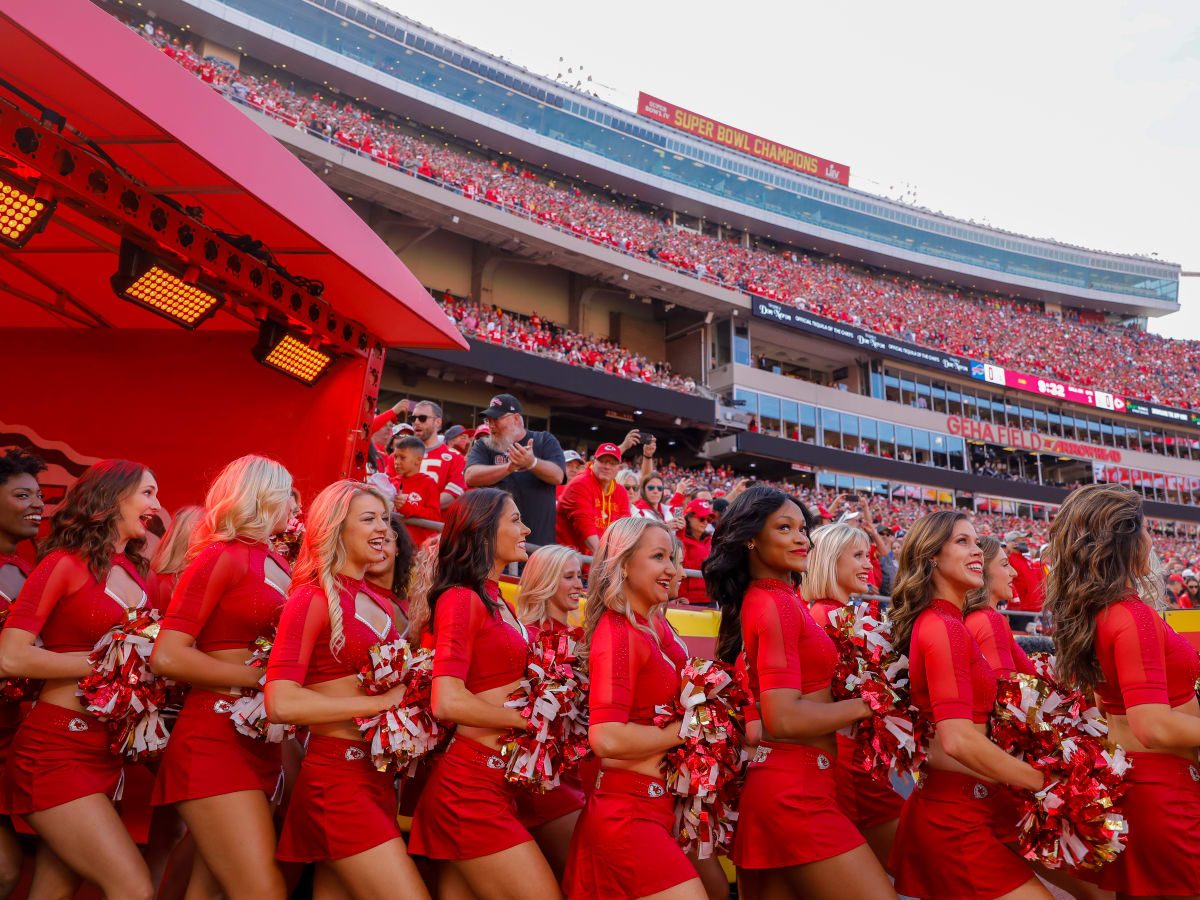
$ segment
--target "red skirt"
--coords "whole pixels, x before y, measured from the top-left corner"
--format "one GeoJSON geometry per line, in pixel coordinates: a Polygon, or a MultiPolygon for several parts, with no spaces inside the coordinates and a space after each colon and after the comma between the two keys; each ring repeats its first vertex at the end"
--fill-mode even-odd
{"type": "Polygon", "coordinates": [[[571,900],[628,900],[660,892],[698,877],[697,872],[672,835],[675,803],[662,781],[620,769],[602,768],[597,786],[591,795],[574,831],[563,880],[566,896],[571,900]]]}
{"type": "Polygon", "coordinates": [[[1200,771],[1194,763],[1170,754],[1140,752],[1127,754],[1132,766],[1126,777],[1130,785],[1123,799],[1123,814],[1128,824],[1127,842],[1124,851],[1099,871],[1099,887],[1130,896],[1194,896],[1200,893],[1200,856],[1197,852],[1197,841],[1200,837],[1200,771]]]}
{"type": "Polygon", "coordinates": [[[401,837],[396,821],[396,794],[393,774],[378,772],[371,762],[367,746],[364,742],[313,734],[309,739],[307,751],[291,796],[276,856],[282,862],[316,862],[346,858],[401,837]]]}
{"type": "Polygon", "coordinates": [[[757,749],[748,767],[739,803],[739,814],[731,859],[737,867],[748,869],[768,869],[801,865],[834,857],[864,844],[865,840],[837,803],[833,761],[830,756],[813,747],[764,741],[757,749]]]}
{"type": "Polygon", "coordinates": [[[1014,890],[1035,877],[1026,862],[1002,842],[1007,805],[1005,789],[999,784],[984,782],[963,773],[926,769],[916,788],[905,801],[888,866],[895,876],[896,892],[908,896],[946,900],[991,900],[1014,890]]]}
{"type": "Polygon", "coordinates": [[[450,742],[444,754],[435,761],[415,810],[409,844],[411,853],[441,860],[464,860],[490,855],[532,840],[530,833],[517,818],[516,796],[519,789],[504,778],[505,763],[492,749],[471,739],[456,735],[450,742]]]}
{"type": "Polygon", "coordinates": [[[10,746],[4,777],[4,812],[21,815],[52,808],[92,794],[103,794],[113,799],[122,781],[122,760],[109,749],[110,735],[106,725],[93,716],[39,700],[20,726],[10,746]]]}
{"type": "Polygon", "coordinates": [[[518,820],[527,829],[535,828],[580,810],[584,808],[586,800],[578,768],[562,776],[558,788],[542,793],[520,789],[516,796],[516,805],[518,820]]]}
{"type": "Polygon", "coordinates": [[[867,829],[898,819],[904,799],[889,785],[880,784],[868,774],[855,766],[856,742],[839,734],[837,738],[837,761],[834,778],[838,805],[858,830],[867,829]]]}
{"type": "Polygon", "coordinates": [[[282,745],[251,738],[238,732],[228,716],[233,698],[229,695],[192,688],[174,726],[157,774],[151,801],[155,805],[170,804],[242,791],[261,790],[270,798],[274,795],[282,773],[282,745]]]}

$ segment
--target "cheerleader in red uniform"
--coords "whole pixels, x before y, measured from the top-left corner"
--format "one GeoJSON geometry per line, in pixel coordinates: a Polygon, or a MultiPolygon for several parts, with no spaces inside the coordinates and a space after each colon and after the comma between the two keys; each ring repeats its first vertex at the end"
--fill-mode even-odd
{"type": "MultiPolygon", "coordinates": [[[[827,627],[831,611],[847,608],[852,594],[871,592],[872,562],[869,539],[863,530],[847,523],[836,523],[819,528],[813,534],[813,548],[802,587],[803,596],[811,605],[811,612],[816,624],[827,627]]],[[[837,736],[837,755],[835,778],[838,804],[862,834],[882,865],[888,865],[903,799],[890,785],[882,785],[863,770],[856,741],[840,732],[837,736]]]]}
{"type": "Polygon", "coordinates": [[[367,567],[381,560],[389,526],[386,498],[374,487],[351,481],[338,481],[315,497],[267,669],[266,704],[272,722],[307,727],[310,734],[307,751],[289,805],[276,856],[281,862],[316,863],[316,893],[345,893],[358,900],[388,896],[429,897],[395,822],[396,800],[393,774],[376,771],[354,717],[371,717],[401,701],[404,687],[376,696],[368,696],[356,676],[368,664],[370,647],[398,639],[390,612],[363,581],[367,567]]]}
{"type": "Polygon", "coordinates": [[[203,518],[193,532],[188,553],[191,561],[180,577],[157,638],[150,665],[156,673],[191,686],[158,771],[151,803],[176,804],[204,861],[227,897],[284,897],[284,880],[274,861],[276,843],[271,801],[279,786],[282,769],[281,744],[240,734],[229,717],[235,700],[259,687],[262,671],[246,665],[257,637],[271,637],[287,592],[291,566],[270,551],[267,540],[286,527],[291,508],[292,477],[282,465],[259,456],[246,456],[229,463],[209,486],[203,518]]]}
{"type": "Polygon", "coordinates": [[[654,518],[624,518],[611,524],[601,538],[590,573],[585,627],[590,686],[590,744],[601,762],[600,777],[575,830],[564,879],[568,900],[628,900],[653,897],[674,900],[706,900],[707,893],[694,867],[672,836],[675,805],[662,780],[663,754],[681,743],[678,722],[654,725],[657,707],[672,704],[679,691],[679,672],[687,653],[676,641],[662,613],[678,570],[673,562],[674,538],[665,524],[654,518]]]}
{"type": "Polygon", "coordinates": [[[1132,764],[1122,810],[1129,827],[1125,850],[1099,871],[1099,886],[1115,891],[1118,897],[1200,897],[1200,858],[1195,851],[1200,832],[1200,769],[1196,763],[1200,742],[1200,713],[1194,688],[1200,667],[1195,649],[1169,626],[1150,603],[1158,601],[1162,588],[1151,575],[1151,539],[1145,528],[1141,496],[1125,487],[1095,483],[1070,492],[1050,531],[1051,566],[1046,587],[1046,606],[1055,621],[1055,674],[1069,686],[1094,690],[1107,717],[1110,739],[1127,750],[1132,764]]]}
{"type": "Polygon", "coordinates": [[[705,582],[723,612],[717,650],[731,664],[744,649],[748,679],[761,711],[762,739],[749,765],[741,796],[732,857],[738,868],[742,894],[749,898],[802,897],[896,898],[885,871],[838,804],[833,769],[836,754],[835,733],[869,716],[869,708],[863,700],[832,701],[830,684],[837,655],[830,637],[814,621],[793,583],[808,568],[810,514],[786,493],[758,484],[734,499],[714,534],[713,550],[704,567],[705,582]]]}
{"type": "Polygon", "coordinates": [[[429,592],[435,648],[432,702],[437,718],[455,725],[455,733],[444,754],[435,761],[415,811],[410,841],[411,851],[439,862],[440,896],[475,896],[481,900],[560,897],[557,879],[529,831],[521,823],[516,812],[517,787],[504,778],[505,761],[497,753],[500,736],[509,729],[527,727],[520,713],[503,705],[525,671],[528,654],[527,631],[500,597],[498,580],[506,565],[528,559],[524,540],[529,533],[511,496],[497,489],[479,488],[466,493],[447,509],[438,551],[436,576],[429,592]]]}
{"type": "MultiPolygon", "coordinates": [[[[560,545],[547,545],[532,553],[523,570],[517,604],[517,617],[526,627],[531,643],[543,632],[560,633],[570,629],[569,618],[574,615],[578,621],[580,599],[584,595],[581,556],[572,548],[560,545]]],[[[517,808],[521,823],[531,832],[557,877],[561,878],[575,827],[585,800],[579,769],[563,774],[559,787],[544,793],[524,791],[517,794],[517,808]]]]}
{"type": "MultiPolygon", "coordinates": [[[[984,587],[968,593],[964,607],[966,627],[997,678],[1004,678],[1015,673],[1036,674],[1032,662],[1016,641],[1007,618],[997,608],[1000,603],[1009,603],[1013,598],[1012,583],[1016,573],[1009,561],[1002,542],[991,535],[979,535],[978,540],[983,553],[984,587]]],[[[1066,869],[1051,869],[1034,862],[1029,862],[1040,878],[1064,890],[1077,900],[1111,900],[1112,894],[1074,876],[1066,869]]],[[[1006,843],[1017,850],[1017,828],[1020,817],[1018,792],[1008,791],[1005,797],[1008,807],[1001,822],[1001,833],[1006,843]]],[[[1095,873],[1085,872],[1081,876],[1095,881],[1095,873]]]]}
{"type": "MultiPolygon", "coordinates": [[[[19,449],[10,449],[0,459],[0,609],[6,615],[12,601],[16,598],[32,570],[31,564],[15,552],[21,542],[36,538],[44,510],[43,495],[36,476],[47,467],[42,460],[19,449]]],[[[0,821],[0,900],[9,896],[19,880],[22,863],[22,851],[6,818],[0,821]]],[[[0,766],[3,762],[21,719],[21,706],[17,700],[0,700],[0,766]]]]}
{"type": "Polygon", "coordinates": [[[38,701],[21,724],[10,748],[4,779],[4,795],[10,812],[21,815],[69,868],[98,886],[109,899],[149,900],[153,889],[147,866],[110,800],[121,782],[122,759],[110,752],[108,727],[85,711],[76,693],[77,681],[93,672],[86,658],[99,640],[124,619],[126,611],[147,606],[146,581],[148,562],[143,555],[147,523],[160,510],[154,474],[138,463],[112,459],[91,466],[67,492],[55,516],[49,536],[40,549],[43,556],[12,606],[0,642],[0,677],[44,679],[38,701]]]}
{"type": "Polygon", "coordinates": [[[204,507],[192,505],[184,507],[176,512],[166,532],[156,548],[151,559],[148,581],[148,591],[155,606],[160,609],[167,609],[179,579],[189,563],[188,549],[194,529],[204,516],[204,507]]]}
{"type": "Polygon", "coordinates": [[[372,589],[392,608],[394,623],[401,636],[405,636],[409,625],[409,590],[413,577],[413,568],[417,550],[401,518],[392,513],[389,517],[389,532],[383,548],[383,559],[368,568],[366,576],[367,586],[372,589]]]}
{"type": "Polygon", "coordinates": [[[1035,674],[1032,662],[1016,642],[1007,617],[997,610],[1000,603],[1009,603],[1013,598],[1012,583],[1016,573],[1009,561],[1002,542],[990,535],[982,535],[977,538],[983,554],[984,586],[968,593],[964,610],[965,625],[998,679],[1016,673],[1035,674]]]}
{"type": "Polygon", "coordinates": [[[909,656],[912,703],[936,725],[920,782],[905,802],[890,862],[899,893],[915,897],[972,900],[1049,900],[1050,896],[1021,857],[1003,842],[1012,838],[1011,805],[1006,801],[1004,785],[1031,790],[1041,789],[1044,776],[1031,766],[1005,753],[987,738],[988,719],[995,702],[996,678],[962,620],[966,595],[983,585],[983,557],[975,530],[965,513],[948,510],[925,515],[909,530],[898,563],[891,616],[894,643],[909,656]]]}

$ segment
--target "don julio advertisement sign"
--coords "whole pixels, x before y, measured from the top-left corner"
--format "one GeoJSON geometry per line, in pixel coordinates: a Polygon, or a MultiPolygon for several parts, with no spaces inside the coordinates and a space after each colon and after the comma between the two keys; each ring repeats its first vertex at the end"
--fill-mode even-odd
{"type": "Polygon", "coordinates": [[[864,330],[851,325],[819,316],[789,305],[757,297],[751,297],[753,316],[812,334],[830,338],[899,360],[938,368],[944,371],[969,377],[971,373],[971,361],[966,358],[942,352],[864,330]]]}

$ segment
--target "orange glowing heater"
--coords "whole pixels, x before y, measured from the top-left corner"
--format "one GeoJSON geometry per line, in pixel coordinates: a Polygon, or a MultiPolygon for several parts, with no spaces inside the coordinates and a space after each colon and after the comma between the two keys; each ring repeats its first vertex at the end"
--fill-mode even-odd
{"type": "Polygon", "coordinates": [[[194,267],[183,269],[157,258],[130,241],[122,241],[118,271],[110,280],[113,289],[119,297],[141,306],[190,330],[214,315],[224,302],[223,294],[198,283],[198,270],[194,267]]]}
{"type": "Polygon", "coordinates": [[[308,340],[287,331],[283,325],[268,317],[260,327],[259,338],[252,355],[258,362],[275,369],[307,385],[312,385],[326,372],[333,361],[333,356],[311,346],[308,340]]]}
{"type": "Polygon", "coordinates": [[[46,196],[39,196],[37,191],[25,185],[21,181],[6,173],[0,176],[0,245],[17,249],[21,248],[46,225],[55,207],[55,201],[46,196]]]}

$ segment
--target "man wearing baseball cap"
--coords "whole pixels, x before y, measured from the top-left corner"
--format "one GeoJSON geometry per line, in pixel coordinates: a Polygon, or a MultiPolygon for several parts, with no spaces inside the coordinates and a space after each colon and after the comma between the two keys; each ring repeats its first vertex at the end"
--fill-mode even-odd
{"type": "Polygon", "coordinates": [[[621,461],[621,449],[613,443],[604,443],[598,447],[590,464],[566,486],[558,503],[556,527],[556,543],[573,547],[582,553],[593,554],[598,546],[600,537],[612,521],[630,516],[630,503],[626,489],[614,481],[621,461]]]}
{"type": "Polygon", "coordinates": [[[560,499],[567,485],[580,473],[583,471],[586,465],[586,461],[580,453],[574,450],[565,450],[564,454],[566,473],[566,483],[556,487],[556,496],[560,499]]]}
{"type": "Polygon", "coordinates": [[[446,445],[461,455],[465,456],[469,450],[473,438],[472,433],[460,425],[453,425],[444,432],[443,439],[446,445]]]}
{"type": "Polygon", "coordinates": [[[468,487],[495,487],[507,491],[512,495],[524,522],[530,529],[529,542],[540,545],[555,543],[555,525],[556,487],[564,481],[565,463],[563,451],[557,439],[547,432],[527,431],[520,402],[509,393],[494,396],[480,415],[490,432],[471,446],[466,463],[465,479],[468,487]]]}
{"type": "Polygon", "coordinates": [[[1044,601],[1044,575],[1040,565],[1035,566],[1026,555],[1029,549],[1028,542],[1028,534],[1019,530],[1011,530],[1004,535],[1004,540],[1009,556],[1009,562],[1017,573],[1012,583],[1013,597],[1008,608],[1025,611],[1040,612],[1044,601]]]}

